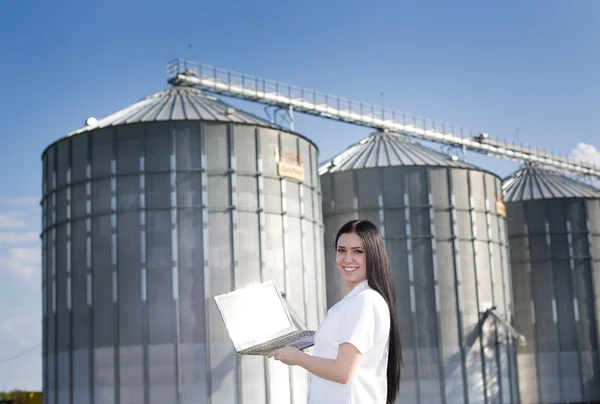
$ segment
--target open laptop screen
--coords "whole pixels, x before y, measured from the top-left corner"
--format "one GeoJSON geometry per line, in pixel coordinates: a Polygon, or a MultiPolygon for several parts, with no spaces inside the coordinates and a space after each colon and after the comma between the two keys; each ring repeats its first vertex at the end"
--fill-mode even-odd
{"type": "Polygon", "coordinates": [[[278,292],[273,283],[268,283],[254,287],[250,287],[239,292],[221,297],[217,302],[233,343],[237,348],[249,342],[262,341],[282,331],[292,327],[284,308],[278,292]]]}

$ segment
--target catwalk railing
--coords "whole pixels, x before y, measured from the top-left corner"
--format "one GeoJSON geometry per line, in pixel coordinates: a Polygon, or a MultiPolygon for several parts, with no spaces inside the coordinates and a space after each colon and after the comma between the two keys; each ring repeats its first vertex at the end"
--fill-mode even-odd
{"type": "Polygon", "coordinates": [[[177,59],[167,63],[167,77],[170,83],[195,86],[211,92],[253,101],[359,125],[383,131],[393,132],[420,139],[444,144],[497,157],[536,164],[546,167],[591,177],[600,178],[600,167],[553,153],[543,152],[533,148],[490,139],[487,134],[475,132],[385,108],[275,81],[181,59],[177,59]]]}

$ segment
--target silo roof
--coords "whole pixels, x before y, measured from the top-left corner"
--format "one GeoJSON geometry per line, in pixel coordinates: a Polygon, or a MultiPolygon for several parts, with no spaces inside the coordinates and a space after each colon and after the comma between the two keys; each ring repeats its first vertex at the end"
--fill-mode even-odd
{"type": "Polygon", "coordinates": [[[199,89],[183,86],[175,86],[149,96],[134,104],[100,119],[95,123],[79,129],[68,135],[72,135],[95,129],[107,127],[145,122],[193,120],[240,123],[284,129],[252,114],[235,108],[215,97],[204,93],[199,89]]]}
{"type": "Polygon", "coordinates": [[[528,200],[565,198],[600,198],[600,190],[592,186],[566,176],[559,172],[532,166],[528,166],[519,170],[503,181],[503,191],[505,202],[514,202],[528,200]]]}
{"type": "Polygon", "coordinates": [[[429,148],[400,134],[376,132],[356,143],[340,154],[324,163],[320,166],[319,173],[322,174],[348,170],[379,167],[402,166],[423,166],[442,167],[475,168],[471,165],[429,148]]]}

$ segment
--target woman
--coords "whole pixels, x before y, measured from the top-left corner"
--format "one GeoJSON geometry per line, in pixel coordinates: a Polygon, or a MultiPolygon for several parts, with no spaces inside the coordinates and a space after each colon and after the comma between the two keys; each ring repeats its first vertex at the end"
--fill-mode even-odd
{"type": "Polygon", "coordinates": [[[374,224],[366,220],[353,220],[342,226],[336,237],[336,262],[338,271],[345,282],[346,296],[329,310],[325,319],[316,332],[312,356],[295,348],[286,347],[273,351],[269,356],[286,364],[300,366],[311,373],[308,404],[393,404],[399,390],[402,359],[398,320],[396,313],[394,288],[389,261],[381,234],[374,224]]]}

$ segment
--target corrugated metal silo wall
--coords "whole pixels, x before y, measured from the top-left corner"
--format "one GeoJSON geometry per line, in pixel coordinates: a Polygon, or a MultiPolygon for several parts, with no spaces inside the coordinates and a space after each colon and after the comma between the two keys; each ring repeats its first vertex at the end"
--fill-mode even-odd
{"type": "Polygon", "coordinates": [[[302,403],[306,401],[307,373],[260,357],[241,357],[235,353],[212,297],[263,280],[274,279],[300,317],[315,330],[325,313],[324,268],[322,253],[322,220],[316,146],[297,135],[255,126],[193,122],[189,121],[129,125],[91,131],[55,143],[44,152],[43,204],[44,380],[45,404],[239,403],[302,403]],[[278,177],[276,149],[294,153],[304,158],[305,182],[278,177]]]}
{"type": "Polygon", "coordinates": [[[518,348],[518,364],[522,403],[557,402],[600,402],[600,366],[598,358],[598,329],[597,325],[600,291],[599,277],[600,265],[600,200],[555,199],[551,200],[532,200],[507,203],[508,225],[511,253],[512,273],[515,307],[515,325],[529,340],[526,346],[518,348]]]}
{"type": "Polygon", "coordinates": [[[510,277],[504,217],[497,213],[496,197],[501,194],[501,182],[497,177],[480,171],[455,168],[401,167],[388,167],[336,172],[322,175],[328,307],[332,306],[344,293],[335,265],[334,237],[337,231],[348,219],[365,218],[378,225],[384,234],[394,276],[405,364],[398,403],[518,403],[515,351],[504,330],[485,321],[483,331],[479,329],[480,314],[490,305],[495,305],[501,314],[512,318],[510,277]]]}

